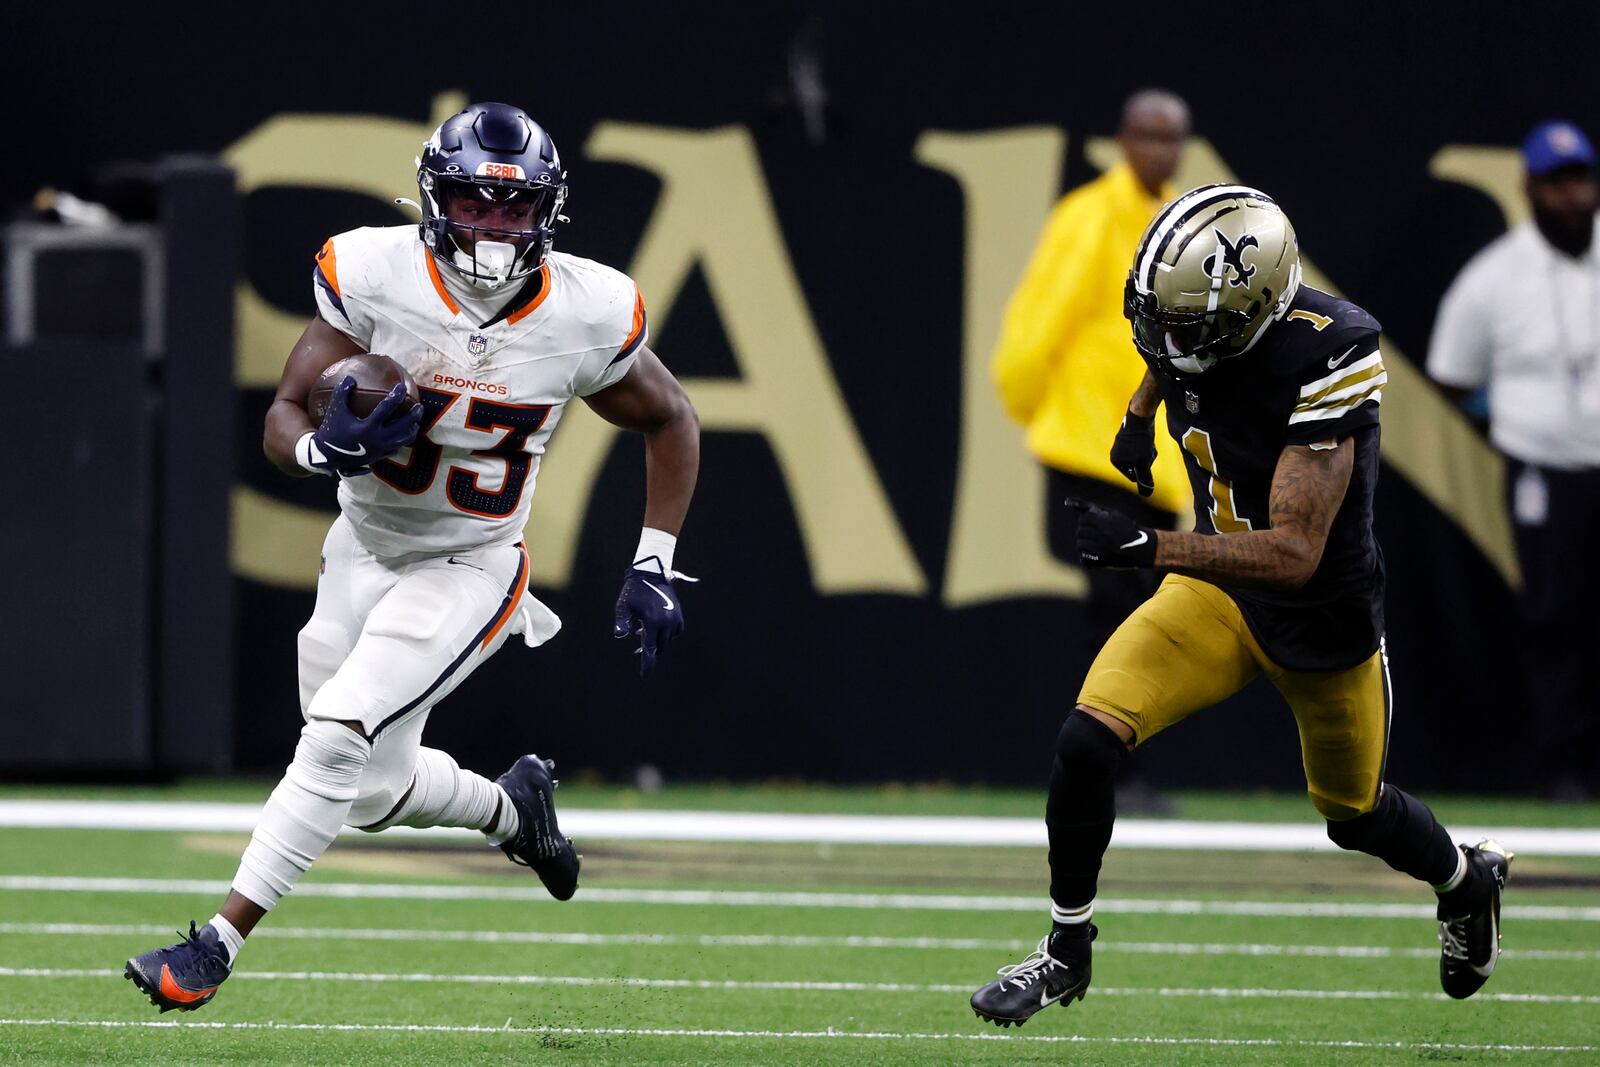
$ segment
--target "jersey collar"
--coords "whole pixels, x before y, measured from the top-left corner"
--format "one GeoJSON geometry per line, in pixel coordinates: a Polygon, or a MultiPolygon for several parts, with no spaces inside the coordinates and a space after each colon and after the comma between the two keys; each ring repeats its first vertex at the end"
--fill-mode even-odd
{"type": "MultiPolygon", "coordinates": [[[[478,329],[485,329],[503,321],[509,325],[514,325],[537,309],[548,296],[551,286],[551,271],[547,260],[523,284],[517,294],[495,315],[486,322],[479,324],[478,329]]],[[[449,312],[454,316],[462,315],[462,308],[445,283],[439,271],[435,256],[424,247],[423,252],[429,276],[436,294],[449,312]]]]}

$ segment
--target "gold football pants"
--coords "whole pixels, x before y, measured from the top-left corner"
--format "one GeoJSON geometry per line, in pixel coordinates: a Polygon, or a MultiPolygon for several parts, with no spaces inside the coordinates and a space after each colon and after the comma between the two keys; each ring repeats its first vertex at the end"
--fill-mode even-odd
{"type": "Polygon", "coordinates": [[[1233,600],[1214,585],[1190,577],[1168,575],[1158,590],[1115,631],[1092,663],[1077,702],[1110,715],[1131,727],[1138,745],[1197,710],[1221,702],[1264,673],[1287,700],[1297,721],[1308,792],[1317,810],[1328,820],[1347,820],[1374,808],[1384,768],[1391,706],[1384,646],[1365,662],[1340,672],[1293,672],[1278,666],[1262,651],[1233,600]]]}

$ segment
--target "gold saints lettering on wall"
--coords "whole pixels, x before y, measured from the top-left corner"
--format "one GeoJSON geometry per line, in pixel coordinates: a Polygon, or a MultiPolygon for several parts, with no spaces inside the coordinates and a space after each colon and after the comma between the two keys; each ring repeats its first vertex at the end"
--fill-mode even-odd
{"type": "MultiPolygon", "coordinates": [[[[650,299],[655,336],[670,353],[670,311],[692,269],[700,268],[739,370],[739,379],[686,379],[706,431],[760,432],[771,447],[794,511],[815,588],[821,594],[885,593],[921,598],[931,592],[844,401],[779,227],[753,139],[741,125],[699,131],[602,122],[583,148],[585,157],[647,169],[661,181],[661,191],[629,270],[650,299]]],[[[1006,298],[1060,189],[1066,134],[1051,126],[962,133],[926,131],[915,144],[916,161],[953,177],[966,205],[960,436],[949,544],[941,585],[942,602],[951,608],[1030,595],[1081,598],[1087,587],[1080,569],[1056,561],[1047,548],[1043,474],[1024,449],[1021,432],[1004,418],[986,367],[1006,298]]],[[[243,193],[271,186],[335,188],[371,196],[387,204],[412,187],[411,158],[438,122],[465,105],[464,93],[436,96],[427,123],[368,115],[276,115],[225,151],[243,193]]],[[[1499,498],[1499,460],[1403,360],[1392,360],[1386,400],[1385,456],[1464,530],[1509,577],[1516,572],[1499,498]]],[[[556,589],[568,584],[584,517],[616,432],[576,404],[558,433],[557,459],[542,470],[527,533],[537,585],[556,589]]],[[[281,587],[313,588],[319,549],[331,516],[239,485],[233,497],[233,563],[238,575],[281,587]]],[[[244,279],[236,290],[236,382],[243,388],[273,388],[304,318],[272,306],[244,279]]],[[[1207,142],[1196,138],[1178,183],[1231,180],[1232,174],[1207,142]]],[[[1110,138],[1092,138],[1085,152],[1097,166],[1116,158],[1110,138]]],[[[1324,289],[1332,286],[1307,262],[1306,279],[1324,289]]],[[[1439,169],[1450,172],[1448,148],[1439,169]]]]}

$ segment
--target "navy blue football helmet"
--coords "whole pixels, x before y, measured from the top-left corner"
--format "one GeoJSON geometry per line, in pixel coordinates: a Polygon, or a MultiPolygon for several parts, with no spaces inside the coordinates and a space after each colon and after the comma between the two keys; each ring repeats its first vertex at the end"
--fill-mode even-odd
{"type": "Polygon", "coordinates": [[[445,121],[430,137],[417,160],[422,215],[421,238],[437,259],[477,287],[495,289],[535,272],[552,246],[555,226],[568,193],[559,156],[551,137],[522,110],[503,103],[474,103],[445,121]],[[517,228],[473,224],[461,216],[487,213],[503,204],[532,207],[517,228]],[[450,210],[461,199],[477,201],[477,208],[450,210]]]}

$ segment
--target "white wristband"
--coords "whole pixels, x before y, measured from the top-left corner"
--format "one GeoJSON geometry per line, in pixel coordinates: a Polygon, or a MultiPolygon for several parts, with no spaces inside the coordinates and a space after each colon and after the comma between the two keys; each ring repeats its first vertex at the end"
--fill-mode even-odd
{"type": "Polygon", "coordinates": [[[317,466],[316,463],[326,463],[325,457],[315,444],[313,431],[307,431],[297,440],[294,451],[296,462],[304,469],[312,473],[327,475],[332,472],[325,466],[317,466]]]}
{"type": "Polygon", "coordinates": [[[634,567],[643,567],[653,559],[657,562],[663,576],[671,579],[674,553],[677,537],[655,528],[643,527],[634,560],[634,567]]]}

